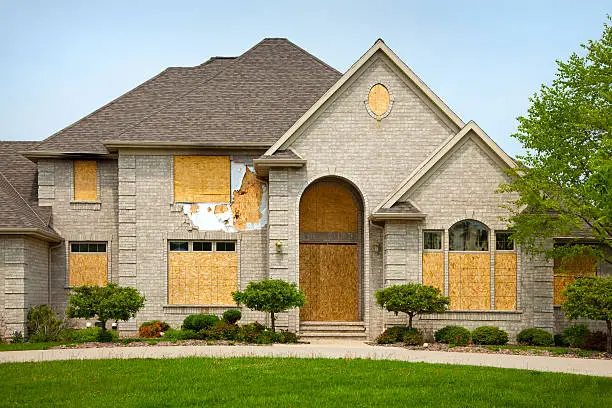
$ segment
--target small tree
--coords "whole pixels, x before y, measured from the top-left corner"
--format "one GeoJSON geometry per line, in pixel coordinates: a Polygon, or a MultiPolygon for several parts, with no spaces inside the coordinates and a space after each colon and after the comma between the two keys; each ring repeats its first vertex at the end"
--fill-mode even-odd
{"type": "Polygon", "coordinates": [[[304,306],[306,302],[306,298],[303,292],[299,289],[295,283],[289,283],[283,280],[261,280],[263,281],[250,282],[243,292],[238,291],[233,293],[234,300],[239,304],[243,304],[249,308],[254,310],[271,313],[271,326],[273,333],[275,330],[275,314],[284,312],[295,307],[300,307],[304,306]]]}
{"type": "Polygon", "coordinates": [[[69,299],[69,306],[66,311],[67,316],[73,318],[92,318],[96,317],[102,324],[102,332],[106,331],[106,324],[108,320],[118,321],[119,320],[126,321],[134,317],[139,310],[144,307],[145,297],[140,294],[135,288],[129,287],[121,287],[114,283],[110,283],[105,286],[85,286],[75,287],[72,289],[73,293],[69,299]]]}
{"type": "Polygon", "coordinates": [[[428,313],[441,313],[445,311],[450,301],[448,297],[442,296],[440,290],[434,287],[415,283],[409,283],[402,285],[394,285],[384,289],[378,290],[375,294],[377,304],[396,315],[400,312],[406,313],[409,317],[408,328],[412,328],[413,317],[419,314],[428,313]]]}
{"type": "Polygon", "coordinates": [[[606,350],[608,353],[612,352],[612,277],[596,277],[594,278],[578,278],[574,283],[569,285],[562,293],[568,298],[562,305],[562,309],[565,313],[566,317],[573,320],[582,317],[593,320],[601,320],[606,322],[607,326],[607,333],[606,350]]]}

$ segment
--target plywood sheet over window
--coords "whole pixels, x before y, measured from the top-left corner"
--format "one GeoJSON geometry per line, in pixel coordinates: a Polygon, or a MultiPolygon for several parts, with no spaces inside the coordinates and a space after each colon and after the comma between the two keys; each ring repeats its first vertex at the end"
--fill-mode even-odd
{"type": "Polygon", "coordinates": [[[95,160],[75,160],[73,165],[74,193],[74,201],[98,201],[98,195],[97,164],[95,160]]]}
{"type": "Polygon", "coordinates": [[[517,306],[517,298],[516,294],[517,284],[517,257],[516,253],[495,253],[495,310],[516,310],[517,306]]]}
{"type": "Polygon", "coordinates": [[[95,285],[102,286],[107,284],[107,253],[73,253],[71,252],[69,256],[69,285],[72,286],[95,285]]]}
{"type": "Polygon", "coordinates": [[[486,310],[490,309],[490,255],[488,252],[483,254],[465,253],[449,253],[449,295],[451,299],[451,309],[458,310],[486,310]]]}
{"type": "Polygon", "coordinates": [[[320,182],[312,185],[306,190],[302,196],[300,206],[300,232],[358,232],[358,214],[357,205],[351,192],[342,184],[331,182],[320,182]]]}
{"type": "Polygon", "coordinates": [[[238,290],[237,252],[169,252],[168,285],[168,304],[187,305],[232,305],[236,303],[232,297],[232,293],[238,290]]]}
{"type": "Polygon", "coordinates": [[[433,286],[439,289],[444,294],[444,253],[440,252],[435,253],[423,253],[422,263],[423,279],[423,284],[433,286]]]}
{"type": "Polygon", "coordinates": [[[354,244],[300,244],[300,287],[304,292],[307,298],[307,304],[300,309],[300,319],[307,321],[359,321],[359,307],[358,246],[354,244]]]}
{"type": "Polygon", "coordinates": [[[174,201],[190,203],[197,202],[230,202],[230,160],[229,156],[174,156],[174,201]]]}
{"type": "Polygon", "coordinates": [[[597,259],[593,256],[577,256],[563,263],[558,259],[555,259],[553,268],[554,274],[554,298],[553,304],[556,306],[560,306],[567,298],[561,293],[566,289],[568,285],[572,283],[579,277],[592,277],[596,275],[597,259]]]}

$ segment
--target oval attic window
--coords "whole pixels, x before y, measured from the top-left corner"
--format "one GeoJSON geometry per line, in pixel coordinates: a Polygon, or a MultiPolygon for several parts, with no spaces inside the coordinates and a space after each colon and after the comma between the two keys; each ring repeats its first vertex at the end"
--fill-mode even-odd
{"type": "Polygon", "coordinates": [[[384,85],[380,84],[375,84],[370,90],[368,97],[368,104],[371,111],[377,116],[381,116],[385,114],[389,108],[390,104],[390,95],[387,89],[384,85]]]}

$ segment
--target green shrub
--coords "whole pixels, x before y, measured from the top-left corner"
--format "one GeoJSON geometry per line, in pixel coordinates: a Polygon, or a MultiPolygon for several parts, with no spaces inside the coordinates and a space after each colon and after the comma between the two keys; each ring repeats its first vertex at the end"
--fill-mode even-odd
{"type": "Polygon", "coordinates": [[[571,326],[564,329],[563,334],[569,346],[573,348],[580,348],[584,347],[586,337],[589,333],[588,327],[584,324],[578,324],[571,326]]]}
{"type": "Polygon", "coordinates": [[[11,337],[10,343],[13,344],[19,344],[24,343],[24,339],[23,335],[21,331],[14,331],[11,337]]]}
{"type": "Polygon", "coordinates": [[[396,316],[400,312],[408,314],[408,328],[412,328],[413,317],[425,313],[441,313],[445,311],[450,301],[449,297],[444,297],[438,288],[411,282],[403,285],[393,285],[383,289],[378,290],[375,294],[377,304],[389,312],[394,312],[396,316]]]}
{"type": "Polygon", "coordinates": [[[391,344],[401,342],[407,342],[408,337],[408,342],[412,342],[416,341],[418,343],[419,334],[422,341],[422,335],[417,329],[413,328],[409,328],[405,326],[395,326],[387,329],[377,337],[376,342],[379,344],[391,344]]]}
{"type": "Polygon", "coordinates": [[[554,339],[553,335],[546,331],[542,329],[538,328],[529,328],[521,331],[517,336],[517,342],[522,345],[535,346],[541,346],[548,347],[554,345],[554,339]]]}
{"type": "Polygon", "coordinates": [[[391,335],[386,331],[385,331],[379,335],[375,340],[377,344],[394,344],[398,341],[396,337],[391,335]]]}
{"type": "Polygon", "coordinates": [[[95,342],[113,342],[118,341],[119,338],[118,333],[112,330],[105,330],[103,331],[101,327],[92,327],[84,329],[67,331],[62,333],[66,341],[71,341],[76,343],[95,342]]]}
{"type": "Polygon", "coordinates": [[[494,326],[482,326],[475,329],[472,333],[472,340],[474,344],[481,345],[503,345],[507,344],[508,340],[508,335],[505,331],[498,328],[494,326]]]}
{"type": "Polygon", "coordinates": [[[167,323],[157,320],[153,321],[147,322],[142,323],[139,328],[139,337],[144,338],[157,338],[161,336],[165,332],[171,328],[167,323]]]}
{"type": "Polygon", "coordinates": [[[568,347],[569,345],[566,338],[565,337],[562,333],[558,333],[553,336],[554,340],[554,345],[558,347],[568,347]]]}
{"type": "Polygon", "coordinates": [[[253,322],[255,323],[250,323],[246,325],[241,326],[239,332],[238,336],[236,340],[238,341],[250,343],[257,343],[257,339],[262,333],[266,331],[266,327],[257,322],[253,322]]]}
{"type": "Polygon", "coordinates": [[[280,336],[279,342],[282,343],[297,343],[298,341],[298,337],[295,333],[287,331],[281,331],[280,334],[279,332],[280,336]]]}
{"type": "Polygon", "coordinates": [[[458,326],[454,326],[446,326],[440,329],[434,333],[434,337],[436,342],[457,346],[464,346],[468,344],[471,338],[471,334],[469,330],[465,328],[458,326]]]}
{"type": "Polygon", "coordinates": [[[64,328],[64,322],[56,317],[56,313],[49,305],[38,305],[29,309],[27,316],[27,326],[29,337],[29,342],[33,343],[44,342],[57,341],[60,333],[64,328]]]}
{"type": "Polygon", "coordinates": [[[222,319],[226,322],[231,325],[235,324],[241,319],[242,315],[241,316],[241,311],[237,309],[229,309],[222,314],[222,319]]]}
{"type": "Polygon", "coordinates": [[[199,332],[203,330],[207,330],[212,328],[216,322],[220,320],[217,315],[207,314],[193,314],[186,317],[183,322],[182,327],[185,330],[192,330],[196,332],[199,332]]]}
{"type": "Polygon", "coordinates": [[[178,330],[170,329],[163,333],[165,334],[161,338],[161,340],[166,341],[175,342],[180,340],[184,340],[199,339],[200,335],[196,332],[192,330],[178,330]]]}
{"type": "Polygon", "coordinates": [[[423,339],[423,334],[419,331],[415,329],[410,332],[405,334],[403,338],[404,344],[410,346],[422,346],[424,342],[423,339]]]}
{"type": "Polygon", "coordinates": [[[605,333],[600,331],[595,332],[589,332],[585,338],[583,349],[590,350],[606,351],[606,343],[607,337],[605,333]]]}

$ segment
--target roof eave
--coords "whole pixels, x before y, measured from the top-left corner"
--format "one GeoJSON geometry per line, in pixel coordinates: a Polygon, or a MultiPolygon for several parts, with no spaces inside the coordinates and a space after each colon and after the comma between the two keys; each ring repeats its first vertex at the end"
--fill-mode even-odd
{"type": "Polygon", "coordinates": [[[38,228],[4,228],[0,227],[0,235],[21,235],[32,236],[36,238],[41,239],[45,241],[57,243],[62,242],[64,239],[60,236],[52,232],[48,231],[38,228]]]}
{"type": "Polygon", "coordinates": [[[424,213],[408,213],[410,214],[404,213],[374,213],[368,218],[372,221],[376,221],[399,220],[418,220],[425,219],[428,215],[424,213]]]}
{"type": "Polygon", "coordinates": [[[174,142],[152,141],[103,141],[104,146],[111,152],[116,152],[120,149],[130,148],[143,149],[141,148],[156,149],[181,148],[190,148],[194,149],[198,148],[213,149],[229,149],[252,150],[265,150],[270,147],[270,143],[250,142],[174,142]]]}
{"type": "Polygon", "coordinates": [[[68,152],[46,151],[27,151],[18,153],[27,158],[33,162],[37,162],[38,159],[63,159],[84,158],[116,158],[115,154],[108,153],[92,152],[68,152]]]}

